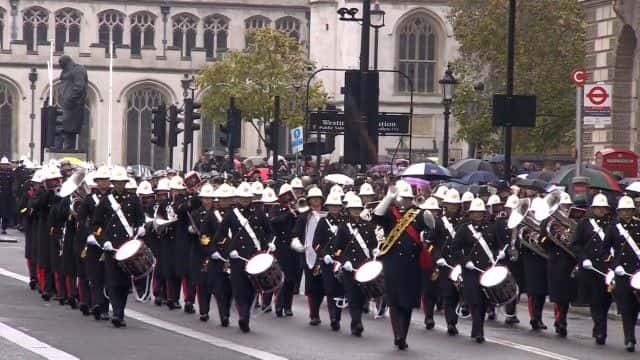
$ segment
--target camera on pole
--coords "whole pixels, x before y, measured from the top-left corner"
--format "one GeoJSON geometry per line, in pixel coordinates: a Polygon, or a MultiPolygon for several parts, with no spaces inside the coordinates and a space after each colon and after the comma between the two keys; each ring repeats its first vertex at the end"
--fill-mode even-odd
{"type": "Polygon", "coordinates": [[[166,122],[167,110],[165,104],[161,104],[161,105],[153,109],[152,110],[152,132],[150,141],[157,146],[162,147],[166,147],[166,122]]]}

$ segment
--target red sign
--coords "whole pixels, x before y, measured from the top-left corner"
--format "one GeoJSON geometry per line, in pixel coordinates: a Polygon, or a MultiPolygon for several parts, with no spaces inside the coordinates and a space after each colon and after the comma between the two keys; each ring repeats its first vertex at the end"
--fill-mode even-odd
{"type": "Polygon", "coordinates": [[[572,71],[571,76],[571,80],[576,86],[581,87],[585,84],[586,78],[586,71],[583,69],[576,69],[572,71]]]}
{"type": "Polygon", "coordinates": [[[597,105],[602,105],[608,99],[609,95],[606,89],[601,86],[595,86],[586,94],[585,95],[591,102],[592,104],[597,105]]]}

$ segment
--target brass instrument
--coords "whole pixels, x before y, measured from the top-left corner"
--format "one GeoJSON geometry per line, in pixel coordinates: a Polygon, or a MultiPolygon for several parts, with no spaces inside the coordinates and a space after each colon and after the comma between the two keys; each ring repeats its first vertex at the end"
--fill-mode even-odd
{"type": "Polygon", "coordinates": [[[301,214],[304,213],[308,212],[310,209],[308,205],[308,203],[305,197],[301,197],[299,198],[298,198],[294,207],[297,212],[301,214]]]}
{"type": "Polygon", "coordinates": [[[513,209],[511,215],[508,220],[508,229],[515,229],[519,227],[517,237],[521,244],[528,248],[535,253],[545,258],[549,258],[546,252],[542,247],[541,244],[545,239],[540,240],[540,236],[542,233],[541,222],[536,219],[534,214],[531,210],[531,200],[527,198],[520,200],[517,208],[513,209]]]}
{"type": "Polygon", "coordinates": [[[545,229],[550,240],[574,259],[576,256],[570,248],[571,238],[573,232],[577,224],[575,220],[571,219],[566,211],[560,209],[561,193],[558,189],[545,197],[543,204],[540,209],[536,211],[536,218],[542,220],[550,218],[545,229]]]}
{"type": "Polygon", "coordinates": [[[422,195],[420,195],[415,198],[414,203],[416,206],[417,207],[421,207],[419,206],[423,205],[426,200],[426,198],[422,195]]]}
{"type": "Polygon", "coordinates": [[[69,196],[70,196],[70,211],[75,218],[77,215],[77,207],[91,192],[91,191],[85,180],[86,174],[85,169],[79,169],[66,180],[61,186],[59,195],[63,198],[69,196]]]}
{"type": "Polygon", "coordinates": [[[154,230],[158,233],[163,233],[167,229],[168,225],[172,224],[178,220],[177,214],[174,211],[172,206],[168,205],[165,209],[166,209],[167,216],[166,220],[157,214],[157,207],[155,212],[153,222],[153,226],[154,230]]]}
{"type": "Polygon", "coordinates": [[[380,256],[386,255],[397,242],[406,228],[411,224],[416,217],[422,213],[426,225],[431,229],[435,228],[435,220],[431,212],[428,210],[421,211],[417,209],[409,209],[397,223],[387,236],[387,238],[379,245],[380,252],[380,256]]]}

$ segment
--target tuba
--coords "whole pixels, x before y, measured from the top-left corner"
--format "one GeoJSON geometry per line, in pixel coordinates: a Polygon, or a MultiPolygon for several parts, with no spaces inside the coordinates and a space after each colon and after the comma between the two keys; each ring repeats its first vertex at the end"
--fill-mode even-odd
{"type": "Polygon", "coordinates": [[[520,226],[517,235],[518,240],[526,247],[535,253],[545,258],[549,258],[546,252],[541,245],[540,236],[543,232],[540,221],[536,219],[535,215],[531,208],[531,200],[527,198],[520,200],[518,205],[511,214],[508,220],[508,229],[515,229],[520,226]]]}
{"type": "Polygon", "coordinates": [[[560,208],[561,196],[561,192],[556,190],[546,196],[540,210],[536,211],[536,218],[542,221],[549,219],[545,228],[547,234],[550,240],[569,255],[575,259],[576,255],[570,249],[571,236],[577,224],[576,221],[570,218],[568,213],[560,208]]]}
{"type": "Polygon", "coordinates": [[[84,200],[91,192],[91,191],[85,180],[86,172],[83,168],[74,173],[62,184],[59,195],[63,198],[69,196],[70,196],[70,211],[74,217],[77,217],[77,207],[83,199],[84,200]]]}
{"type": "Polygon", "coordinates": [[[297,199],[295,206],[295,210],[300,214],[308,212],[310,209],[308,205],[308,203],[305,197],[301,197],[297,199]]]}

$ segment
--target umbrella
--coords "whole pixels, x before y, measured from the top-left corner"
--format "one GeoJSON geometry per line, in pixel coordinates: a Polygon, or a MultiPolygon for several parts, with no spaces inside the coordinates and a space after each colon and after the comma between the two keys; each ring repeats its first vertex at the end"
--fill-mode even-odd
{"type": "Polygon", "coordinates": [[[636,193],[640,193],[640,181],[635,181],[627,186],[624,191],[628,191],[636,193]]]}
{"type": "MultiPolygon", "coordinates": [[[[607,171],[601,168],[592,167],[587,165],[582,168],[582,176],[589,178],[589,187],[594,188],[618,192],[622,191],[615,178],[607,171]]],[[[575,165],[568,165],[562,167],[556,174],[552,180],[551,183],[562,185],[569,189],[572,179],[575,175],[575,165]]]]}
{"type": "Polygon", "coordinates": [[[337,173],[335,174],[330,174],[325,176],[324,178],[326,181],[345,186],[346,185],[350,186],[354,184],[354,180],[348,176],[343,174],[339,174],[337,173]]]}
{"type": "MultiPolygon", "coordinates": [[[[470,187],[466,184],[463,184],[459,182],[455,181],[452,181],[441,184],[445,186],[449,189],[455,189],[461,194],[469,190],[470,187]]],[[[454,180],[456,179],[451,179],[454,180]]]]}
{"type": "MultiPolygon", "coordinates": [[[[270,166],[273,166],[273,156],[269,156],[267,160],[267,164],[270,166]]],[[[280,155],[278,155],[278,162],[282,161],[286,161],[285,157],[280,155]]]]}
{"type": "Polygon", "coordinates": [[[432,180],[441,179],[447,179],[451,178],[451,174],[449,170],[439,165],[430,163],[419,163],[408,166],[408,168],[403,171],[401,175],[404,177],[415,177],[432,180]]]}
{"type": "Polygon", "coordinates": [[[543,192],[545,191],[548,185],[548,183],[542,180],[538,179],[521,178],[516,181],[515,185],[516,185],[522,188],[526,188],[535,189],[536,191],[543,192]]]}
{"type": "Polygon", "coordinates": [[[480,170],[487,171],[493,173],[494,171],[493,166],[488,162],[483,160],[477,159],[463,159],[449,166],[448,169],[457,177],[463,177],[468,174],[480,170]]]}
{"type": "Polygon", "coordinates": [[[406,181],[411,185],[421,190],[420,193],[425,193],[429,191],[430,189],[430,182],[426,180],[418,178],[408,177],[404,178],[405,182],[406,181]]]}
{"type": "Polygon", "coordinates": [[[551,182],[551,181],[555,175],[555,173],[548,171],[536,171],[538,172],[533,172],[528,174],[527,179],[538,179],[547,182],[551,182]]]}
{"type": "Polygon", "coordinates": [[[398,174],[402,169],[402,168],[388,164],[380,164],[372,167],[367,171],[369,174],[378,173],[385,174],[393,172],[394,174],[398,174]]]}
{"type": "MultiPolygon", "coordinates": [[[[622,187],[626,188],[633,183],[638,182],[640,181],[640,178],[625,178],[617,182],[622,187]]],[[[640,184],[636,185],[636,186],[640,185],[640,184]]]]}
{"type": "Polygon", "coordinates": [[[468,184],[475,184],[473,183],[481,184],[485,184],[493,182],[498,181],[498,177],[494,173],[486,171],[481,170],[472,172],[465,176],[461,180],[468,184]]]}
{"type": "Polygon", "coordinates": [[[493,155],[489,160],[489,162],[493,164],[502,163],[504,162],[504,155],[502,154],[496,154],[498,155],[493,155]]]}
{"type": "Polygon", "coordinates": [[[244,165],[247,165],[249,161],[255,166],[257,166],[265,164],[265,158],[262,156],[253,156],[245,159],[243,162],[244,165]]]}

